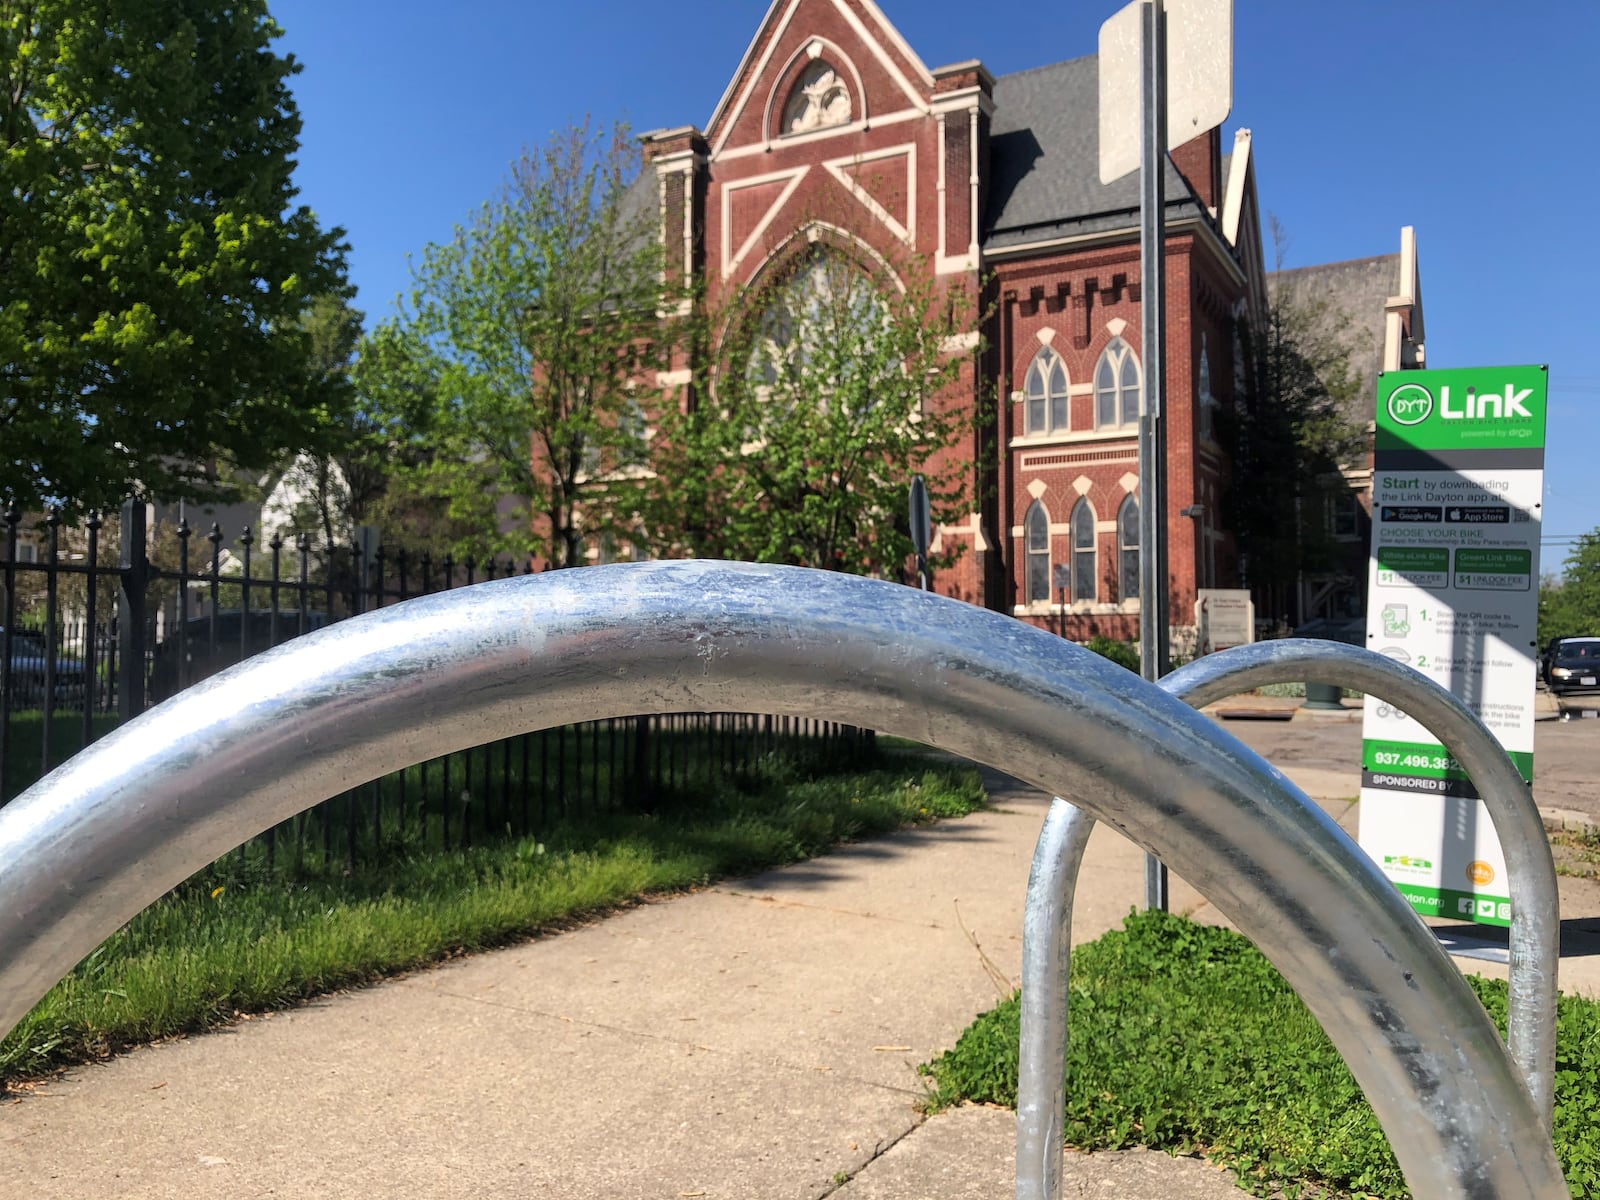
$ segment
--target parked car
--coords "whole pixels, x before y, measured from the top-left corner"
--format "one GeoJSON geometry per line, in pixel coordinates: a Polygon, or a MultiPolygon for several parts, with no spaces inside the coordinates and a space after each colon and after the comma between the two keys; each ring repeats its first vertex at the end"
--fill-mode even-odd
{"type": "MultiPolygon", "coordinates": [[[[8,707],[15,710],[43,707],[48,676],[47,665],[50,649],[46,635],[38,630],[12,629],[7,638],[5,629],[0,628],[0,644],[6,645],[9,661],[8,691],[5,699],[8,707]]],[[[85,672],[83,663],[78,658],[61,653],[58,646],[53,665],[53,695],[55,705],[80,705],[85,695],[85,672]]]]}
{"type": "Polygon", "coordinates": [[[1558,637],[1549,643],[1543,657],[1544,678],[1549,691],[1556,696],[1580,694],[1600,695],[1600,637],[1558,637]]]}

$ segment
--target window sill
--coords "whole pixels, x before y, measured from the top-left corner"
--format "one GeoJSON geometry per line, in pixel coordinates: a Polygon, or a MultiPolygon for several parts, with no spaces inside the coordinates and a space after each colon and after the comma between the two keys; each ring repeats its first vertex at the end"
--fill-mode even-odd
{"type": "Polygon", "coordinates": [[[1135,599],[1121,602],[1076,601],[1063,605],[1056,603],[1036,603],[1013,606],[1013,616],[1020,617],[1076,616],[1085,615],[1101,616],[1136,615],[1141,611],[1139,601],[1135,599]]]}
{"type": "Polygon", "coordinates": [[[1124,426],[1104,429],[1072,431],[1056,433],[1026,435],[1013,438],[1008,443],[1009,448],[1025,449],[1061,445],[1122,441],[1136,438],[1137,426],[1124,426]]]}

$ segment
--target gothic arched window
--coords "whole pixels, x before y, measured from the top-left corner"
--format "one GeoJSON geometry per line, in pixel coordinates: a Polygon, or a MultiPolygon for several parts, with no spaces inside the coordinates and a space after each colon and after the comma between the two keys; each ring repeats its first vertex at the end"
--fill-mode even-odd
{"type": "Polygon", "coordinates": [[[1025,598],[1027,603],[1047,603],[1050,598],[1051,573],[1049,517],[1042,504],[1037,500],[1030,506],[1024,521],[1025,555],[1025,598]]]}
{"type": "Polygon", "coordinates": [[[1111,428],[1134,425],[1138,422],[1140,403],[1140,369],[1131,349],[1121,338],[1114,338],[1101,355],[1096,369],[1095,384],[1097,428],[1111,428]]]}
{"type": "Polygon", "coordinates": [[[1095,515],[1088,499],[1080,499],[1074,510],[1071,521],[1073,599],[1091,601],[1096,600],[1096,544],[1095,515]]]}
{"type": "MultiPolygon", "coordinates": [[[[857,362],[874,341],[874,332],[888,320],[883,301],[873,281],[852,262],[838,254],[816,247],[797,263],[782,282],[773,288],[757,323],[746,370],[749,381],[776,394],[797,388],[809,369],[823,363],[846,384],[862,384],[862,371],[889,369],[885,364],[857,362]]],[[[852,390],[870,393],[871,387],[857,387],[852,390]]]]}
{"type": "Polygon", "coordinates": [[[1138,598],[1140,594],[1140,513],[1138,498],[1130,494],[1122,503],[1118,518],[1119,600],[1129,600],[1138,598]]]}
{"type": "Polygon", "coordinates": [[[1066,431],[1069,427],[1070,392],[1067,372],[1061,356],[1048,346],[1043,346],[1031,362],[1025,378],[1025,433],[1031,435],[1066,431]]]}

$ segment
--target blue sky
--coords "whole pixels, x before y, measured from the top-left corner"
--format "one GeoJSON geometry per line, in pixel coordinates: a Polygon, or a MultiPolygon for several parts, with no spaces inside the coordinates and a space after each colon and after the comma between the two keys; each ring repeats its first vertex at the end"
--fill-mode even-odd
{"type": "MultiPolygon", "coordinates": [[[[1544,362],[1552,367],[1543,567],[1558,568],[1566,548],[1558,539],[1600,526],[1600,359],[1591,283],[1600,272],[1597,232],[1585,217],[1600,200],[1592,57],[1600,39],[1600,2],[1559,0],[1532,9],[1493,0],[1236,0],[1234,112],[1223,129],[1252,128],[1262,206],[1288,230],[1288,267],[1395,252],[1402,224],[1416,226],[1432,367],[1544,362]]],[[[705,124],[767,8],[766,0],[700,0],[676,5],[625,0],[482,0],[451,6],[403,0],[275,0],[271,8],[287,33],[280,44],[305,66],[293,85],[305,124],[297,178],[305,203],[349,233],[352,278],[370,320],[384,314],[408,281],[407,255],[442,240],[496,189],[513,157],[575,119],[628,120],[636,129],[705,124]]],[[[1094,52],[1099,25],[1122,0],[1087,0],[1049,5],[1012,1],[878,0],[928,66],[978,57],[997,75],[1094,52]]]]}

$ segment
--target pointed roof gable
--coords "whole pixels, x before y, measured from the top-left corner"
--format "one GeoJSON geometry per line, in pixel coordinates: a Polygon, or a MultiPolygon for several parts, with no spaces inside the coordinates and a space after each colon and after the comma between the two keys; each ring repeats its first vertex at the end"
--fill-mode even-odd
{"type": "Polygon", "coordinates": [[[934,84],[932,73],[872,0],[773,0],[705,128],[714,156],[737,134],[739,142],[764,140],[769,132],[771,93],[786,78],[798,57],[811,45],[841,69],[854,94],[853,123],[872,112],[913,107],[926,109],[934,84]],[[759,123],[752,122],[752,114],[759,114],[759,123]]]}

